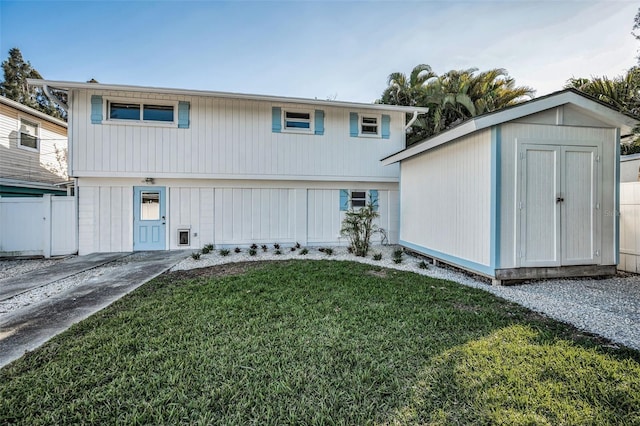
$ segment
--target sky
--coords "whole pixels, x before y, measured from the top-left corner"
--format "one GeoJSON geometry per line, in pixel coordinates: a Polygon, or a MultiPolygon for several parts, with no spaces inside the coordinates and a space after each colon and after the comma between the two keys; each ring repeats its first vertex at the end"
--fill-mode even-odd
{"type": "Polygon", "coordinates": [[[83,82],[93,78],[102,83],[246,93],[371,103],[379,98],[391,72],[409,73],[416,64],[429,64],[438,75],[452,69],[478,69],[505,68],[518,84],[534,88],[538,96],[560,90],[570,77],[618,76],[637,63],[640,44],[632,35],[633,20],[640,2],[567,0],[507,1],[257,1],[16,1],[0,0],[0,58],[7,59],[9,48],[18,47],[24,56],[45,79],[83,82]]]}

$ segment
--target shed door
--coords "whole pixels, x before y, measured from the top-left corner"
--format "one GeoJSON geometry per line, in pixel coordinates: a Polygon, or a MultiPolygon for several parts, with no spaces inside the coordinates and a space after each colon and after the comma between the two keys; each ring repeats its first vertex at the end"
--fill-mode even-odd
{"type": "Polygon", "coordinates": [[[523,144],[520,151],[522,160],[521,187],[521,211],[520,228],[521,266],[538,267],[547,267],[567,265],[593,264],[597,263],[595,255],[598,249],[597,234],[596,211],[598,207],[596,192],[596,170],[597,148],[593,147],[523,144]]]}

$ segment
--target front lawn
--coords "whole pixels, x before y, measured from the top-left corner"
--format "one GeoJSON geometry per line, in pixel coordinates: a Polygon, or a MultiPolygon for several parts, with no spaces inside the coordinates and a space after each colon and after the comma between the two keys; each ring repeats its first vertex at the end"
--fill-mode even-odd
{"type": "Polygon", "coordinates": [[[330,261],[289,261],[272,263],[241,264],[162,275],[101,312],[76,325],[41,348],[0,370],[0,423],[43,424],[78,423],[115,424],[369,424],[640,424],[640,353],[609,347],[603,342],[479,290],[414,274],[384,269],[358,263],[330,261]]]}

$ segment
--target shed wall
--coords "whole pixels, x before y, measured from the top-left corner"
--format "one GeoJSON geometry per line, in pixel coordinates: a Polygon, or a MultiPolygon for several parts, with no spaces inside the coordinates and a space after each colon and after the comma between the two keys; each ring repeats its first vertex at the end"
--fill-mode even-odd
{"type": "Polygon", "coordinates": [[[404,161],[401,166],[400,219],[401,224],[400,235],[401,243],[410,247],[425,249],[490,267],[491,242],[491,130],[484,130],[465,137],[451,143],[404,161]]]}

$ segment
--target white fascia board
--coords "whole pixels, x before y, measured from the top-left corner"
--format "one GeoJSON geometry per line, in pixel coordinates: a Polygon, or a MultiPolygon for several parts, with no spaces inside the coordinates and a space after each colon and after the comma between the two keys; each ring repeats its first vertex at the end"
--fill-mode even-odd
{"type": "Polygon", "coordinates": [[[42,112],[7,98],[3,96],[0,96],[0,102],[8,106],[23,112],[47,121],[65,128],[67,128],[67,123],[64,121],[48,115],[42,112]]]}
{"type": "Polygon", "coordinates": [[[566,91],[540,99],[535,99],[501,111],[474,118],[456,127],[392,155],[381,160],[383,165],[389,165],[416,155],[466,135],[475,131],[484,129],[566,104],[572,104],[591,113],[598,118],[614,127],[620,127],[623,133],[630,133],[638,121],[606,106],[570,91],[566,91]]]}
{"type": "Polygon", "coordinates": [[[640,160],[640,153],[635,153],[637,154],[621,155],[620,158],[620,162],[632,161],[636,160],[640,160]]]}
{"type": "Polygon", "coordinates": [[[115,85],[96,83],[89,83],[58,81],[54,81],[35,79],[27,79],[29,84],[40,87],[46,85],[53,88],[67,90],[73,89],[92,90],[120,91],[167,94],[182,96],[197,96],[239,99],[261,101],[266,101],[276,103],[290,103],[345,108],[352,108],[385,111],[396,111],[410,113],[417,111],[421,113],[427,113],[429,108],[421,107],[415,107],[379,104],[373,104],[300,98],[275,96],[198,90],[193,90],[122,85],[115,85]]]}

